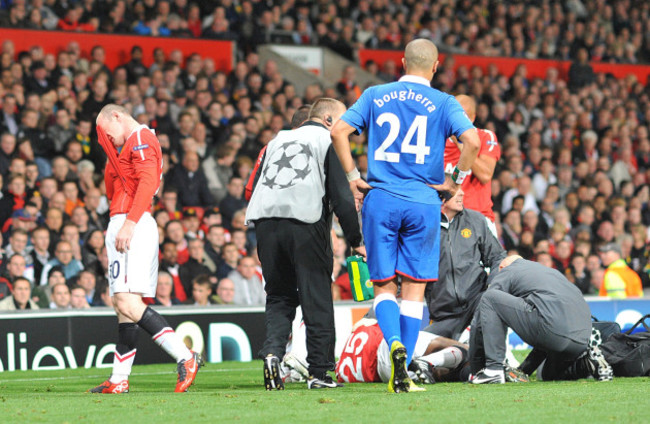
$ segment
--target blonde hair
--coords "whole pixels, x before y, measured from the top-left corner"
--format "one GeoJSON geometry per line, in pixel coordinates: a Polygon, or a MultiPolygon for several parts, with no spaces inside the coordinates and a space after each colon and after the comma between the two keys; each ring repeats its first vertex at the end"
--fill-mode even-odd
{"type": "Polygon", "coordinates": [[[102,108],[97,117],[97,122],[100,118],[107,120],[111,119],[113,113],[117,113],[131,117],[130,112],[123,106],[115,104],[107,104],[102,108]]]}

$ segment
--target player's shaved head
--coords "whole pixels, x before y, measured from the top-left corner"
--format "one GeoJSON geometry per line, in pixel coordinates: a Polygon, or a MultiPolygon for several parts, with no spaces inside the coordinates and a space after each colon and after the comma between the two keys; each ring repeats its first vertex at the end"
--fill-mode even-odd
{"type": "Polygon", "coordinates": [[[472,97],[467,95],[462,94],[460,95],[454,96],[464,110],[471,122],[474,122],[476,115],[476,102],[472,97]]]}
{"type": "Polygon", "coordinates": [[[433,69],[434,65],[438,60],[438,50],[434,43],[429,40],[423,39],[417,39],[408,43],[405,49],[404,58],[404,65],[409,73],[420,71],[429,72],[433,69]]]}
{"type": "Polygon", "coordinates": [[[320,120],[332,126],[342,115],[346,110],[345,104],[333,98],[319,98],[314,103],[309,113],[309,120],[315,119],[320,120]]]}
{"type": "Polygon", "coordinates": [[[121,115],[131,116],[128,110],[124,107],[120,105],[114,104],[108,104],[102,108],[97,117],[97,123],[99,123],[100,119],[104,119],[108,120],[112,117],[114,113],[123,114],[121,115]]]}

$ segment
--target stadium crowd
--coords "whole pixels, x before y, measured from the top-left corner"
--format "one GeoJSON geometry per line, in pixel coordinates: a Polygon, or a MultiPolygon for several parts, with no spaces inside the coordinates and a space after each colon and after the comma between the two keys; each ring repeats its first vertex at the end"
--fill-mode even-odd
{"type": "Polygon", "coordinates": [[[592,61],[618,63],[648,63],[650,59],[650,4],[639,0],[621,0],[610,2],[599,0],[541,1],[453,0],[438,1],[394,0],[376,0],[306,1],[218,0],[195,2],[184,0],[125,0],[69,2],[50,0],[15,0],[3,2],[0,26],[21,28],[73,31],[117,33],[160,36],[236,40],[242,53],[253,51],[258,44],[271,42],[301,45],[316,45],[329,47],[352,60],[358,47],[386,49],[401,49],[412,39],[418,37],[430,38],[443,52],[530,58],[571,60],[580,48],[586,48],[592,61]]]}
{"type": "MultiPolygon", "coordinates": [[[[580,58],[565,82],[552,67],[544,79],[529,78],[524,64],[509,78],[493,67],[455,68],[450,54],[434,78],[433,85],[448,93],[473,95],[478,101],[476,126],[496,132],[503,153],[491,184],[499,239],[506,249],[560,270],[586,294],[597,294],[607,267],[622,257],[649,288],[650,162],[650,85],[633,77],[618,79],[606,74],[594,74],[587,59],[630,63],[648,57],[648,3],[628,8],[631,2],[571,1],[563,9],[558,2],[444,2],[378,1],[297,3],[289,1],[270,6],[260,1],[188,3],[184,0],[90,2],[75,3],[44,1],[13,1],[0,18],[2,26],[236,39],[243,50],[232,72],[216,69],[213,62],[195,53],[153,51],[155,61],[149,68],[142,63],[143,49],[134,47],[129,61],[112,70],[106,66],[104,48],[96,46],[89,57],[82,57],[75,41],[56,54],[47,54],[37,44],[27,51],[17,51],[10,40],[4,40],[0,54],[0,149],[2,254],[0,296],[8,296],[14,282],[24,276],[32,285],[31,302],[14,300],[5,307],[85,307],[110,304],[107,281],[108,265],[104,243],[108,206],[103,183],[104,155],[94,139],[95,117],[102,106],[110,102],[126,106],[138,121],[156,130],[164,154],[163,183],[152,212],[159,226],[161,281],[155,304],[263,304],[264,298],[254,230],[246,226],[244,187],[260,149],[290,123],[296,109],[322,96],[341,98],[349,107],[360,89],[356,83],[325,87],[310,84],[303,94],[283,78],[275,62],[261,63],[253,48],[258,42],[275,41],[268,28],[298,33],[288,42],[324,44],[351,58],[357,47],[400,48],[414,36],[428,36],[447,50],[524,57],[542,57],[543,49],[553,47],[552,57],[580,58]],[[615,13],[606,26],[595,17],[615,13]],[[384,30],[389,34],[376,44],[384,30]]],[[[335,299],[351,298],[345,267],[346,245],[339,227],[333,231],[335,299]]],[[[358,168],[364,174],[367,162],[364,137],[352,137],[358,168]]],[[[396,78],[398,69],[377,70],[387,81],[396,78]]]]}

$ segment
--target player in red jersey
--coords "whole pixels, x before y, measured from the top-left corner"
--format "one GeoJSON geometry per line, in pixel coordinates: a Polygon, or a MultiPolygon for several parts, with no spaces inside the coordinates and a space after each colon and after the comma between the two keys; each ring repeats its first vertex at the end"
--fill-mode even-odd
{"type": "Polygon", "coordinates": [[[162,154],[159,142],[153,131],[134,120],[124,107],[110,103],[102,109],[96,119],[98,140],[108,157],[105,173],[106,194],[110,202],[110,220],[105,241],[109,262],[110,292],[118,319],[119,328],[112,374],[108,380],[89,391],[93,393],[123,393],[129,390],[128,380],[135,357],[139,327],[147,331],[158,345],[177,361],[178,378],[175,392],[184,392],[193,383],[202,361],[199,355],[189,350],[163,317],[143,303],[143,297],[154,297],[157,283],[158,263],[158,236],[157,225],[151,214],[152,199],[159,189],[162,170],[162,154]]]}
{"type": "MultiPolygon", "coordinates": [[[[481,212],[488,220],[488,227],[496,237],[495,217],[492,207],[493,203],[491,197],[491,182],[497,162],[501,155],[501,150],[496,136],[492,130],[478,129],[479,138],[481,144],[478,156],[471,168],[469,177],[465,179],[462,188],[465,194],[464,204],[466,208],[481,212]]],[[[450,137],[446,142],[444,154],[445,172],[451,173],[458,162],[463,145],[450,137]]],[[[476,104],[473,98],[466,95],[458,95],[456,98],[465,111],[469,119],[473,122],[476,116],[476,104]]]]}
{"type": "MultiPolygon", "coordinates": [[[[354,327],[352,332],[347,341],[336,366],[336,373],[338,381],[351,383],[358,382],[387,382],[391,374],[390,351],[376,320],[371,318],[363,318],[354,327]]],[[[456,341],[429,333],[420,331],[409,370],[412,377],[422,383],[431,383],[443,381],[467,381],[469,370],[467,359],[467,346],[456,341]]]]}

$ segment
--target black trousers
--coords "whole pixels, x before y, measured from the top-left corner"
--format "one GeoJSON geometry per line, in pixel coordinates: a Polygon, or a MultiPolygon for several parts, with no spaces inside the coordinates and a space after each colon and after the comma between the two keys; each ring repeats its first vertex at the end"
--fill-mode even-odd
{"type": "Polygon", "coordinates": [[[335,365],[334,357],[335,337],[334,314],[331,288],[333,260],[329,227],[324,219],[312,224],[307,224],[287,219],[266,219],[255,222],[258,244],[258,253],[261,263],[266,284],[266,308],[265,312],[266,338],[260,356],[272,354],[282,358],[285,352],[297,306],[301,306],[306,329],[307,357],[310,374],[320,378],[328,370],[333,370],[335,365]]]}
{"type": "Polygon", "coordinates": [[[442,319],[433,319],[431,324],[423,330],[443,337],[450,338],[454,340],[458,340],[467,327],[471,324],[476,307],[483,293],[481,293],[471,300],[469,305],[466,310],[456,315],[446,317],[442,319]]]}
{"type": "Polygon", "coordinates": [[[542,317],[538,309],[523,299],[498,290],[488,290],[483,295],[475,313],[470,334],[470,345],[469,354],[472,373],[476,374],[481,368],[502,369],[505,356],[505,344],[508,327],[512,328],[524,341],[535,348],[548,353],[552,352],[554,357],[569,360],[575,359],[587,349],[588,338],[582,342],[578,342],[557,334],[562,333],[569,334],[573,328],[586,328],[592,324],[588,321],[584,323],[566,323],[554,322],[553,317],[542,317]],[[561,327],[567,331],[558,331],[561,327]]]}

